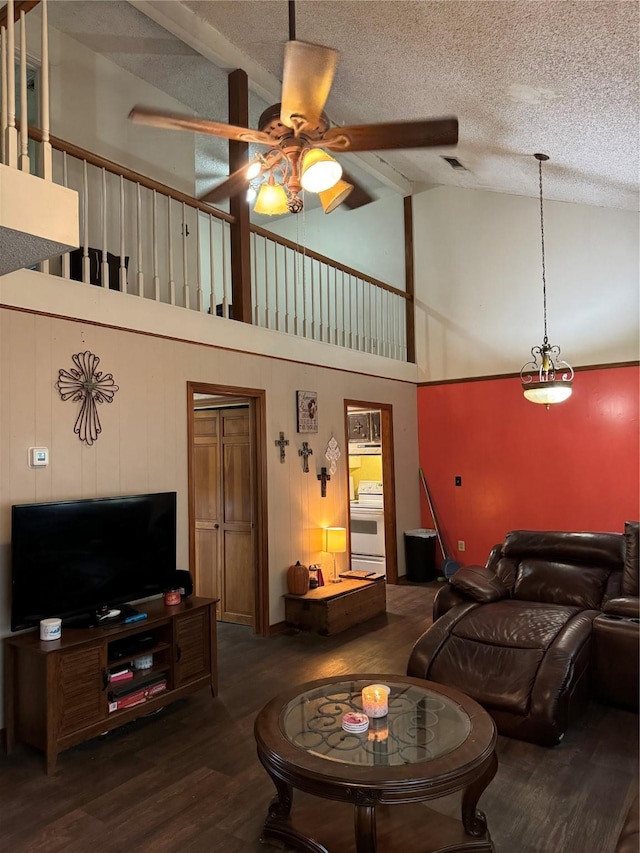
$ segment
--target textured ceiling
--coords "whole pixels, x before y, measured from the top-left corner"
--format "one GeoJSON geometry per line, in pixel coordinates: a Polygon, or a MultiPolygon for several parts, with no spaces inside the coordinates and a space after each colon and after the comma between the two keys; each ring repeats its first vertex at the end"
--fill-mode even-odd
{"type": "MultiPolygon", "coordinates": [[[[385,152],[378,156],[418,189],[428,185],[445,184],[532,196],[537,194],[537,164],[531,155],[540,150],[552,158],[544,167],[545,198],[626,209],[638,209],[639,119],[638,3],[559,0],[465,0],[297,0],[297,37],[339,49],[340,61],[326,110],[335,123],[360,123],[456,115],[460,123],[460,142],[455,149],[385,152]],[[441,156],[454,154],[468,171],[453,171],[441,156]]],[[[207,117],[226,121],[226,74],[169,34],[140,11],[178,32],[174,8],[191,20],[191,29],[203,54],[215,54],[221,68],[238,67],[238,47],[249,71],[252,61],[262,68],[276,96],[281,75],[283,46],[288,34],[287,0],[209,0],[205,2],[69,2],[58,0],[50,5],[51,23],[207,117]]],[[[225,149],[213,141],[202,149],[199,164],[204,179],[220,172],[225,149]]],[[[369,171],[355,174],[377,194],[383,184],[372,177],[369,171]]],[[[266,103],[253,95],[251,124],[266,103]]],[[[349,171],[358,171],[351,158],[349,171]]]]}

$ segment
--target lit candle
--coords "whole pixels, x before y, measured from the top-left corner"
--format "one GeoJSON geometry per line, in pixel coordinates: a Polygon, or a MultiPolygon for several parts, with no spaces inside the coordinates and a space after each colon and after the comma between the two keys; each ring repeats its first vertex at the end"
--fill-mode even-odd
{"type": "Polygon", "coordinates": [[[386,716],[388,712],[388,697],[390,690],[388,686],[380,684],[373,684],[362,689],[362,703],[364,713],[369,717],[374,718],[378,718],[386,716]]]}

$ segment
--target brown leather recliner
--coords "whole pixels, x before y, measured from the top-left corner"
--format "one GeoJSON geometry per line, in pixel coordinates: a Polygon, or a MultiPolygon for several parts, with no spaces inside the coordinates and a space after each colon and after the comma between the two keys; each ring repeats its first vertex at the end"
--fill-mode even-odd
{"type": "Polygon", "coordinates": [[[450,578],[451,587],[439,592],[434,609],[434,625],[415,643],[408,665],[408,674],[453,686],[474,698],[491,713],[501,734],[545,745],[554,746],[562,740],[570,720],[584,710],[588,700],[592,627],[604,603],[620,596],[624,558],[624,536],[613,533],[519,531],[510,532],[502,545],[494,547],[486,566],[463,567],[450,578]]]}

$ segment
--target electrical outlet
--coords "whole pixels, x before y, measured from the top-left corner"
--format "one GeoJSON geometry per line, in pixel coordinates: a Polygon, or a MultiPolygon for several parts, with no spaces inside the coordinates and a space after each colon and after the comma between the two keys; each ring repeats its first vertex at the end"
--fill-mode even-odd
{"type": "Polygon", "coordinates": [[[455,476],[455,486],[457,487],[461,487],[462,483],[462,477],[458,475],[459,476],[455,476]]]}
{"type": "Polygon", "coordinates": [[[464,552],[466,547],[465,542],[464,540],[458,540],[458,551],[460,552],[464,552]]]}

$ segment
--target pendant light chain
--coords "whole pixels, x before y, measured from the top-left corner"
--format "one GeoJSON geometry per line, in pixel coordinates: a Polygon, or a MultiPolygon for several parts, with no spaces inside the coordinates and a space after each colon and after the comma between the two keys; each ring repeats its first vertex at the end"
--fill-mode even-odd
{"type": "Polygon", "coordinates": [[[543,287],[543,302],[544,324],[544,344],[548,344],[547,327],[547,309],[546,286],[545,250],[544,235],[543,197],[542,180],[542,160],[539,158],[539,185],[540,207],[541,241],[542,275],[543,287]]]}

